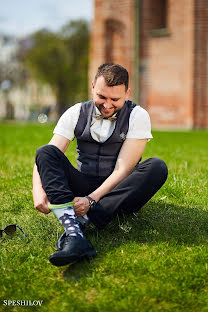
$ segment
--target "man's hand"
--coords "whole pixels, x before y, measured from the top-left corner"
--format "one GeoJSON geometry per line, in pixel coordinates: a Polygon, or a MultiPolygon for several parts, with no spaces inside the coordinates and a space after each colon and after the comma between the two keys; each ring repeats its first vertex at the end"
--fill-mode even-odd
{"type": "Polygon", "coordinates": [[[76,197],[72,200],[75,202],[74,207],[74,209],[76,216],[81,217],[79,216],[83,216],[88,212],[89,208],[89,200],[85,197],[76,197]]]}
{"type": "Polygon", "coordinates": [[[46,194],[43,189],[38,191],[33,189],[33,195],[34,207],[41,212],[45,214],[47,214],[51,212],[51,211],[48,207],[49,202],[46,194]]]}

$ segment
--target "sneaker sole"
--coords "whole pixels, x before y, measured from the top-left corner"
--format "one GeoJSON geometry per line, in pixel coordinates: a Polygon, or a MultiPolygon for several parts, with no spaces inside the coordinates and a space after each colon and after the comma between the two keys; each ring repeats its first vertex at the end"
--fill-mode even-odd
{"type": "Polygon", "coordinates": [[[49,257],[49,261],[54,265],[58,267],[60,266],[64,266],[70,264],[81,261],[85,259],[90,259],[88,258],[94,257],[96,256],[96,252],[93,250],[94,251],[90,251],[79,256],[73,255],[66,257],[59,257],[55,255],[53,257],[53,255],[49,257]]]}

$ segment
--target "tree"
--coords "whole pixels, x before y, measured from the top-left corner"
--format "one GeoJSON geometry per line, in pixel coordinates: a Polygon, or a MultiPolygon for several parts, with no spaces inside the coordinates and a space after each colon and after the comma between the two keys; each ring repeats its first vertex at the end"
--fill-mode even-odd
{"type": "Polygon", "coordinates": [[[14,117],[14,108],[13,104],[10,100],[10,96],[9,95],[12,89],[16,87],[21,87],[26,84],[25,83],[27,79],[27,74],[25,70],[22,66],[18,61],[17,51],[14,52],[16,53],[11,54],[7,59],[3,61],[1,59],[0,64],[0,88],[3,95],[4,100],[6,108],[6,118],[9,119],[13,119],[14,117]]]}
{"type": "Polygon", "coordinates": [[[88,77],[89,55],[89,26],[87,22],[83,20],[73,21],[63,26],[60,32],[60,36],[64,39],[67,46],[71,53],[72,60],[71,65],[71,71],[76,73],[71,80],[72,91],[74,89],[74,97],[76,101],[84,100],[82,98],[87,98],[88,94],[88,77]]]}
{"type": "Polygon", "coordinates": [[[52,88],[57,98],[57,109],[58,115],[61,115],[65,109],[75,103],[75,102],[87,97],[88,91],[88,58],[89,36],[89,28],[88,23],[83,20],[76,21],[73,21],[63,27],[59,33],[55,33],[45,30],[41,30],[32,35],[31,39],[32,44],[31,45],[24,54],[24,61],[27,67],[36,78],[37,79],[49,84],[52,88]]]}

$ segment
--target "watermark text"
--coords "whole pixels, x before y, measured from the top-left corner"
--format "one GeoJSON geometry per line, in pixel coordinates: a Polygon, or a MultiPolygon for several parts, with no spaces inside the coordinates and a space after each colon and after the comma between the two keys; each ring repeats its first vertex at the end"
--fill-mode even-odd
{"type": "Polygon", "coordinates": [[[3,300],[3,305],[6,306],[41,306],[43,304],[43,300],[3,300]]]}

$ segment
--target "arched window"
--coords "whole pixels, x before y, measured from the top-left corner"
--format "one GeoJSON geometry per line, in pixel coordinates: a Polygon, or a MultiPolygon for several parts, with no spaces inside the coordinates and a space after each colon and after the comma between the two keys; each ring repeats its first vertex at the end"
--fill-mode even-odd
{"type": "Polygon", "coordinates": [[[113,19],[107,19],[105,23],[105,56],[106,62],[113,62],[121,64],[124,63],[125,51],[124,37],[124,33],[125,27],[123,23],[117,20],[113,19]]]}

